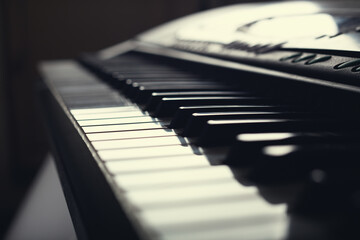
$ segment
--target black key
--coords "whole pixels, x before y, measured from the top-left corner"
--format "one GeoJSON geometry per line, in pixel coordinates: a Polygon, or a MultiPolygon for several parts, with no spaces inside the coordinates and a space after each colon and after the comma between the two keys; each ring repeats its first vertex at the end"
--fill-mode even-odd
{"type": "Polygon", "coordinates": [[[178,91],[184,92],[205,91],[213,91],[211,90],[220,91],[231,91],[235,90],[233,86],[229,86],[218,84],[199,84],[195,85],[172,85],[164,86],[166,85],[152,86],[140,86],[136,97],[137,98],[149,99],[154,92],[180,92],[178,91]]]}
{"type": "Polygon", "coordinates": [[[120,88],[123,87],[124,83],[129,79],[150,79],[154,80],[167,79],[195,79],[199,77],[193,74],[187,74],[167,73],[134,73],[132,74],[117,74],[115,78],[114,79],[114,84],[120,88]]]}
{"type": "Polygon", "coordinates": [[[270,145],[304,144],[327,143],[343,143],[360,142],[360,135],[353,132],[342,132],[344,133],[336,132],[273,132],[269,133],[251,133],[238,135],[227,156],[223,163],[228,165],[240,167],[247,167],[255,163],[257,159],[256,156],[265,146],[270,145]]]}
{"type": "Polygon", "coordinates": [[[163,66],[161,66],[156,64],[152,64],[148,62],[136,62],[131,61],[127,62],[121,62],[105,63],[98,66],[99,69],[110,72],[121,72],[129,70],[129,69],[132,70],[138,69],[139,72],[139,70],[148,69],[161,69],[167,69],[163,66]]]}
{"type": "Polygon", "coordinates": [[[122,80],[133,79],[141,78],[142,79],[158,79],[177,78],[194,78],[199,77],[194,74],[189,73],[185,73],[167,72],[161,72],[151,73],[147,73],[137,72],[139,73],[123,74],[118,74],[116,75],[116,79],[120,81],[122,80]]]}
{"type": "MultiPolygon", "coordinates": [[[[229,112],[195,113],[192,114],[188,120],[186,125],[184,129],[181,133],[181,135],[187,137],[191,137],[198,136],[202,131],[207,121],[212,120],[243,119],[266,119],[271,118],[275,119],[282,118],[289,118],[293,119],[298,118],[308,118],[310,117],[315,118],[315,113],[293,112],[289,112],[273,111],[269,110],[267,111],[253,111],[245,112],[247,111],[229,112]]],[[[325,118],[327,116],[320,116],[325,118]]]]}
{"type": "Polygon", "coordinates": [[[167,97],[192,97],[213,96],[249,96],[250,94],[251,93],[240,91],[190,91],[186,92],[156,92],[152,93],[151,97],[147,99],[144,99],[141,101],[140,97],[135,101],[140,104],[146,102],[147,102],[146,106],[143,107],[144,110],[150,111],[154,111],[156,107],[161,101],[162,98],[167,97]]]}
{"type": "Polygon", "coordinates": [[[186,72],[172,68],[170,68],[155,66],[138,66],[132,67],[134,66],[129,66],[122,69],[112,70],[112,74],[115,78],[120,79],[121,79],[122,74],[124,76],[128,75],[141,73],[144,74],[158,74],[156,73],[163,74],[175,74],[179,75],[184,74],[190,74],[186,72]]]}
{"type": "Polygon", "coordinates": [[[156,65],[143,65],[139,66],[129,65],[121,65],[123,66],[111,67],[106,68],[107,72],[111,73],[113,77],[117,79],[121,79],[123,75],[132,74],[136,74],[140,73],[145,74],[154,74],[158,73],[163,74],[185,74],[188,72],[177,69],[169,67],[164,67],[156,65]]]}
{"type": "Polygon", "coordinates": [[[359,129],[359,127],[354,123],[336,121],[331,119],[327,120],[321,119],[274,119],[271,118],[267,119],[254,119],[232,120],[211,120],[207,122],[202,133],[198,138],[194,140],[198,145],[205,146],[228,144],[232,142],[239,133],[245,133],[279,132],[284,131],[294,132],[301,131],[329,131],[343,129],[343,130],[355,128],[359,129]]]}
{"type": "Polygon", "coordinates": [[[162,98],[162,100],[155,110],[153,115],[157,117],[169,117],[173,116],[179,107],[184,106],[209,105],[215,105],[238,104],[263,104],[267,102],[272,102],[268,99],[255,97],[227,96],[219,97],[215,96],[213,97],[193,97],[171,98],[162,98]]]}
{"type": "Polygon", "coordinates": [[[200,80],[195,80],[191,79],[187,80],[180,79],[177,81],[173,81],[169,80],[161,82],[162,81],[158,82],[157,80],[153,80],[152,82],[136,82],[136,80],[127,80],[128,83],[123,87],[122,92],[124,94],[129,97],[133,97],[135,96],[137,97],[141,91],[140,88],[152,87],[157,88],[155,87],[176,86],[179,88],[186,86],[202,85],[205,86],[219,86],[219,84],[218,83],[200,80]]]}
{"type": "Polygon", "coordinates": [[[126,85],[130,83],[130,84],[137,81],[138,82],[151,82],[158,81],[156,82],[173,81],[187,81],[187,79],[191,79],[189,81],[192,79],[197,79],[199,78],[191,77],[193,78],[185,77],[187,78],[181,77],[175,77],[168,76],[164,77],[160,77],[156,78],[152,77],[146,78],[141,77],[135,78],[136,77],[128,78],[117,79],[112,83],[116,85],[118,89],[123,89],[126,85]]]}
{"type": "Polygon", "coordinates": [[[173,75],[171,76],[178,76],[182,74],[188,74],[187,72],[181,71],[176,70],[172,68],[156,65],[128,64],[123,64],[115,66],[110,66],[101,67],[97,72],[101,74],[104,78],[104,80],[107,80],[115,86],[120,85],[122,81],[131,76],[142,76],[138,73],[145,74],[151,74],[149,75],[158,74],[162,76],[168,75],[167,76],[173,75]]]}
{"type": "Polygon", "coordinates": [[[222,112],[245,111],[286,111],[298,109],[301,110],[297,107],[293,106],[289,107],[290,106],[272,105],[205,105],[203,106],[183,106],[178,109],[170,123],[169,127],[175,129],[184,128],[186,125],[188,120],[193,113],[210,112],[217,112],[222,111],[222,112]]]}
{"type": "Polygon", "coordinates": [[[173,83],[176,84],[176,82],[187,82],[185,83],[192,82],[206,82],[215,83],[216,81],[209,80],[208,78],[203,78],[199,77],[193,78],[195,77],[191,78],[134,78],[126,79],[125,82],[126,85],[138,84],[140,87],[143,83],[143,85],[147,85],[158,84],[156,85],[163,84],[169,84],[173,83]]]}

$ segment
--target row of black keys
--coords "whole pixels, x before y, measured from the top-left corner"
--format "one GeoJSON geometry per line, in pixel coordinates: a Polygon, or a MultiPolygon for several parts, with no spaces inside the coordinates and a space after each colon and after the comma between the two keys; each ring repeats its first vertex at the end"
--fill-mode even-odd
{"type": "MultiPolygon", "coordinates": [[[[280,182],[305,178],[315,169],[319,169],[328,177],[327,181],[342,184],[347,184],[347,178],[353,181],[357,171],[357,160],[360,155],[360,147],[359,126],[356,119],[345,119],[326,112],[315,111],[308,111],[306,106],[301,106],[272,98],[258,96],[255,92],[245,88],[241,79],[237,82],[227,80],[216,77],[200,75],[162,63],[155,63],[142,58],[125,55],[97,65],[96,68],[105,80],[134,102],[141,108],[155,118],[159,118],[170,128],[174,129],[180,135],[188,138],[192,144],[203,147],[205,153],[219,152],[223,152],[218,163],[227,164],[241,170],[247,179],[254,182],[280,182]],[[340,182],[337,178],[338,168],[346,169],[346,174],[340,182]]],[[[314,182],[319,182],[319,177],[315,177],[314,182]]],[[[325,179],[322,175],[321,181],[325,179]]]]}

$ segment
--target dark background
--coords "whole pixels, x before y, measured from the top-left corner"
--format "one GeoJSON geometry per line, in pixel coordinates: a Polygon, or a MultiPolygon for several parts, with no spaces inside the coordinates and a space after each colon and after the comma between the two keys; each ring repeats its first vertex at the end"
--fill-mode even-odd
{"type": "Polygon", "coordinates": [[[0,190],[1,194],[0,203],[0,238],[5,231],[45,155],[49,151],[42,120],[37,101],[34,84],[38,78],[36,64],[40,61],[46,59],[74,58],[82,52],[89,52],[98,50],[128,39],[141,32],[159,24],[184,15],[203,10],[240,1],[226,0],[193,0],[189,1],[179,0],[108,0],[104,1],[94,0],[31,0],[1,0],[0,5],[0,75],[0,190]]]}

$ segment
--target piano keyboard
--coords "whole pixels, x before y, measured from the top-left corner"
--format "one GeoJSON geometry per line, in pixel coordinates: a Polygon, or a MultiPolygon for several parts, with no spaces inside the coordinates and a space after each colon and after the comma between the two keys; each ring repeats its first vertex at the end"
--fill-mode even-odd
{"type": "MultiPolygon", "coordinates": [[[[140,239],[182,240],[239,239],[253,240],[298,239],[332,239],[338,236],[339,226],[332,229],[328,226],[333,209],[326,215],[319,214],[320,204],[312,204],[308,197],[313,195],[324,199],[331,196],[327,180],[339,187],[346,185],[332,177],[341,164],[343,171],[350,174],[356,166],[359,153],[359,129],[356,118],[338,116],[328,109],[309,105],[253,86],[248,75],[236,74],[224,69],[220,74],[209,67],[189,65],[185,62],[149,56],[141,53],[126,53],[112,59],[101,61],[90,58],[84,58],[85,66],[73,61],[62,61],[48,62],[42,65],[42,73],[51,91],[64,108],[89,149],[115,195],[120,207],[134,226],[140,239]]],[[[351,199],[356,190],[342,191],[345,199],[351,199]]],[[[358,202],[350,204],[354,209],[358,202]]]]}

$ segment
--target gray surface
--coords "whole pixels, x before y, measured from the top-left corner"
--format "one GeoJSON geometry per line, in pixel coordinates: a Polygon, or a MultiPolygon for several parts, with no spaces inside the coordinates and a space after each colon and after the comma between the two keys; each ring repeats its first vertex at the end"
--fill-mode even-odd
{"type": "Polygon", "coordinates": [[[49,155],[46,159],[23,203],[5,239],[10,240],[72,240],[77,239],[75,233],[66,203],[52,156],[49,155]]]}

